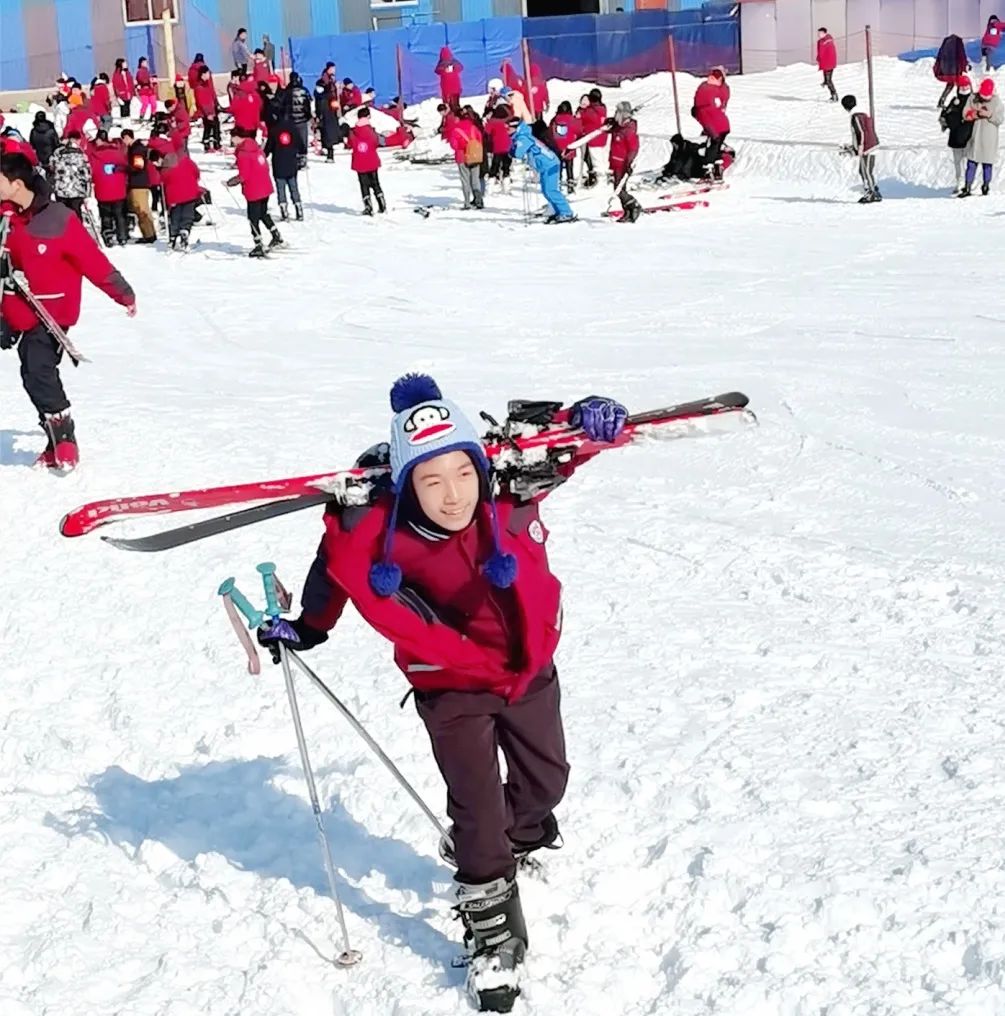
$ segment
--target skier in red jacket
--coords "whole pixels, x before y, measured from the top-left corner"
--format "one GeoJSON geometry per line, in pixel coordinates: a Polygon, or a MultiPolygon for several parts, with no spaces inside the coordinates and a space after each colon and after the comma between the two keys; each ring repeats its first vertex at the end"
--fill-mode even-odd
{"type": "MultiPolygon", "coordinates": [[[[392,487],[367,507],[330,511],[325,518],[326,532],[303,589],[301,617],[280,629],[262,628],[258,638],[278,656],[277,640],[300,652],[323,643],[350,599],[367,622],[394,645],[394,660],[414,690],[416,706],[447,788],[452,842],[441,842],[441,854],[456,866],[456,898],[471,956],[467,977],[483,1008],[507,1011],[516,995],[528,938],[516,878],[518,863],[534,850],[561,845],[554,809],[564,796],[568,773],[554,656],[561,632],[561,585],[551,572],[546,549],[548,534],[538,514],[544,492],[526,499],[504,487],[497,497],[482,442],[469,419],[426,375],[406,375],[393,385],[390,445],[367,454],[390,462],[392,487]],[[507,761],[507,783],[500,778],[499,750],[507,761]]],[[[598,441],[614,441],[624,424],[626,410],[611,399],[589,398],[571,408],[571,419],[598,441]]]]}
{"type": "Polygon", "coordinates": [[[439,60],[434,71],[440,77],[441,99],[450,107],[459,106],[462,92],[461,72],[463,71],[463,65],[454,58],[451,49],[447,46],[443,46],[440,51],[439,60]]]}
{"type": "Polygon", "coordinates": [[[153,166],[159,180],[168,217],[169,244],[172,249],[184,251],[189,248],[189,236],[195,222],[198,205],[202,202],[203,194],[199,169],[192,158],[168,145],[167,149],[154,147],[154,139],[150,141],[148,156],[149,164],[153,166]]]}
{"type": "Polygon", "coordinates": [[[566,180],[566,191],[572,194],[575,190],[575,151],[568,151],[568,147],[582,135],[582,121],[573,114],[571,103],[563,100],[559,105],[555,116],[549,125],[550,139],[554,150],[560,155],[562,174],[566,180]]]}
{"type": "MultiPolygon", "coordinates": [[[[80,313],[83,276],[125,308],[131,317],[136,311],[136,299],[132,290],[68,207],[50,200],[49,185],[20,153],[0,156],[0,200],[14,207],[5,249],[12,268],[23,273],[30,288],[64,332],[77,323],[80,313]]],[[[37,462],[50,468],[71,469],[80,461],[74,424],[59,372],[63,346],[47,330],[28,301],[15,290],[4,287],[0,311],[0,349],[18,348],[23,386],[38,414],[48,445],[37,462]]]]}
{"type": "Polygon", "coordinates": [[[235,139],[246,138],[255,139],[262,117],[262,103],[253,80],[247,79],[240,82],[236,93],[230,102],[230,111],[233,117],[233,128],[232,133],[235,139]]]}
{"type": "Polygon", "coordinates": [[[95,196],[99,209],[101,234],[106,247],[110,247],[117,242],[121,247],[128,242],[127,208],[128,167],[125,147],[121,143],[108,141],[103,132],[87,152],[90,162],[95,196]]]}
{"type": "Polygon", "coordinates": [[[363,100],[362,93],[358,86],[353,82],[351,78],[346,77],[343,80],[339,95],[339,103],[343,112],[350,110],[363,105],[363,100]]]}
{"type": "MultiPolygon", "coordinates": [[[[607,111],[602,99],[602,94],[598,88],[594,88],[586,95],[581,98],[578,113],[582,126],[582,137],[604,127],[607,118],[607,111]]],[[[597,184],[598,180],[593,154],[607,145],[607,136],[604,132],[590,139],[583,150],[584,165],[587,171],[587,175],[584,186],[589,189],[597,184]]]]}
{"type": "Polygon", "coordinates": [[[691,113],[701,126],[703,132],[708,139],[705,156],[707,161],[713,166],[712,174],[715,179],[722,179],[722,147],[730,129],[730,123],[726,110],[731,95],[722,70],[717,68],[711,71],[706,80],[697,88],[691,113]]]}
{"type": "Polygon", "coordinates": [[[102,73],[92,80],[89,107],[92,115],[100,128],[108,129],[111,125],[112,98],[107,74],[102,73]]]}
{"type": "Polygon", "coordinates": [[[351,162],[351,170],[357,173],[364,204],[364,214],[373,216],[371,193],[376,200],[378,212],[383,213],[387,211],[385,198],[378,175],[381,164],[379,148],[385,142],[370,123],[370,113],[368,108],[364,108],[359,111],[356,126],[349,131],[349,145],[352,151],[351,162]]]}
{"type": "Polygon", "coordinates": [[[617,104],[613,120],[609,157],[609,167],[613,175],[613,182],[623,210],[622,222],[634,223],[642,214],[642,208],[638,201],[627,191],[627,178],[631,175],[639,150],[638,128],[631,105],[626,101],[622,101],[617,104]]]}
{"type": "Polygon", "coordinates": [[[837,49],[835,41],[826,28],[819,28],[818,32],[817,49],[817,60],[818,68],[823,74],[822,87],[828,88],[831,102],[839,102],[839,97],[833,81],[833,73],[837,65],[837,49]]]}
{"type": "Polygon", "coordinates": [[[112,78],[112,85],[115,96],[120,106],[120,119],[129,119],[131,114],[131,102],[136,93],[135,84],[132,74],[129,69],[125,58],[117,58],[112,78]]]}
{"type": "Polygon", "coordinates": [[[252,137],[240,140],[235,150],[238,171],[236,176],[227,181],[227,186],[241,185],[243,194],[247,203],[247,214],[255,246],[248,256],[255,258],[263,258],[267,255],[262,242],[260,227],[263,223],[271,232],[270,250],[282,245],[284,241],[268,210],[268,202],[274,188],[267,158],[262,149],[252,137]]]}
{"type": "Polygon", "coordinates": [[[219,103],[214,82],[209,68],[203,65],[193,90],[193,94],[197,113],[203,120],[203,145],[206,152],[221,151],[222,146],[219,111],[219,103]]]}

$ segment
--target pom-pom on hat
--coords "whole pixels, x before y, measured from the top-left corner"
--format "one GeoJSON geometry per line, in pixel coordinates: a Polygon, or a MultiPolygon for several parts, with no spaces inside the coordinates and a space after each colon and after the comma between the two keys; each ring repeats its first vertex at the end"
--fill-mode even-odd
{"type": "Polygon", "coordinates": [[[467,452],[486,481],[489,511],[493,534],[494,552],[482,569],[489,582],[498,588],[508,588],[516,578],[516,561],[513,555],[502,553],[496,509],[489,479],[489,463],[477,431],[457,405],[444,397],[435,381],[426,374],[406,374],[395,382],[389,394],[394,415],[391,425],[390,446],[391,479],[394,502],[385,538],[383,558],[371,567],[369,579],[372,589],[381,597],[392,596],[401,585],[402,572],[392,559],[392,547],[401,497],[416,464],[455,450],[467,452]]]}

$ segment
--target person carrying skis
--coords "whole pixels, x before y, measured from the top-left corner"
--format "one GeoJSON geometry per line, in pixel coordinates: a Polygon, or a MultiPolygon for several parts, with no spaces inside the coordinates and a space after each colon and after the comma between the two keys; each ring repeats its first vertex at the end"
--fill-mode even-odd
{"type": "Polygon", "coordinates": [[[955,193],[962,192],[966,163],[966,150],[969,145],[973,130],[973,121],[964,118],[964,113],[971,94],[971,82],[967,76],[963,76],[958,80],[956,97],[940,112],[939,121],[942,131],[948,131],[947,143],[953,155],[955,176],[955,193]]]}
{"type": "Polygon", "coordinates": [[[290,120],[283,119],[277,121],[270,126],[264,154],[271,156],[273,177],[275,181],[280,211],[281,221],[288,221],[289,217],[288,213],[287,192],[293,201],[296,221],[304,221],[303,207],[297,177],[302,160],[306,159],[307,147],[304,139],[290,120]]]}
{"type": "Polygon", "coordinates": [[[964,186],[958,197],[970,197],[978,163],[982,165],[982,195],[987,196],[989,192],[994,168],[999,156],[999,129],[1005,119],[1005,108],[1000,97],[996,93],[994,80],[987,78],[982,81],[976,94],[972,93],[964,109],[964,120],[973,124],[973,131],[966,151],[967,163],[964,186]]]}
{"type": "Polygon", "coordinates": [[[71,210],[79,219],[83,219],[83,205],[90,193],[92,185],[92,175],[89,160],[84,150],[84,141],[79,133],[72,132],[59,146],[53,154],[51,162],[52,178],[52,196],[59,202],[71,210]]]}
{"type": "MultiPolygon", "coordinates": [[[[578,113],[582,126],[581,136],[593,133],[601,129],[607,120],[607,111],[602,99],[602,93],[598,88],[594,88],[588,94],[581,97],[578,113]]],[[[607,134],[601,133],[594,136],[583,149],[583,160],[587,175],[583,186],[590,189],[597,184],[598,179],[593,157],[594,152],[604,148],[607,144],[607,134]]]]}
{"type": "MultiPolygon", "coordinates": [[[[136,294],[83,227],[79,219],[66,206],[50,200],[50,186],[20,153],[0,156],[0,202],[11,202],[16,210],[10,220],[4,256],[13,270],[23,272],[28,285],[64,332],[79,321],[83,277],[125,308],[131,318],[136,312],[136,294]]],[[[24,389],[38,414],[48,444],[36,463],[54,469],[70,470],[79,463],[79,454],[71,408],[60,378],[59,366],[64,348],[44,326],[28,300],[15,288],[4,285],[0,305],[0,349],[18,348],[24,389]]]]}
{"type": "Polygon", "coordinates": [[[525,162],[538,174],[542,195],[551,207],[552,213],[545,221],[550,224],[572,222],[577,220],[566,198],[561,192],[559,179],[560,173],[560,160],[553,150],[534,136],[531,127],[531,117],[521,94],[510,90],[508,101],[517,113],[508,123],[511,133],[511,156],[525,162]]]}
{"type": "Polygon", "coordinates": [[[817,47],[816,51],[818,68],[823,74],[822,87],[828,88],[831,102],[839,102],[839,97],[833,81],[833,73],[837,65],[837,49],[835,41],[826,28],[819,28],[818,32],[817,47]]]}
{"type": "Polygon", "coordinates": [[[627,181],[631,174],[639,151],[639,143],[637,123],[630,102],[622,101],[617,104],[614,117],[611,122],[611,139],[609,157],[609,166],[612,173],[614,186],[623,210],[623,215],[619,221],[633,223],[639,219],[643,212],[642,205],[627,191],[627,181]]]}
{"type": "Polygon", "coordinates": [[[561,176],[565,176],[567,193],[572,193],[576,190],[575,177],[575,151],[567,151],[568,147],[581,136],[582,123],[573,113],[571,103],[566,100],[559,104],[556,114],[552,119],[549,128],[552,147],[559,153],[561,160],[561,176]]]}
{"type": "Polygon", "coordinates": [[[463,71],[463,65],[453,57],[452,50],[447,46],[443,46],[440,51],[439,60],[435,68],[435,73],[440,79],[441,98],[448,107],[459,106],[462,92],[461,72],[463,71]]]}
{"type": "Polygon", "coordinates": [[[160,181],[164,205],[168,215],[169,244],[171,249],[186,252],[189,247],[189,235],[195,223],[198,205],[202,202],[203,194],[199,169],[191,157],[168,146],[167,150],[156,148],[151,141],[148,151],[148,162],[154,168],[160,181]]]}
{"type": "Polygon", "coordinates": [[[843,152],[857,156],[859,163],[859,171],[865,193],[859,200],[860,204],[877,202],[882,200],[875,178],[875,150],[879,144],[871,116],[865,113],[854,112],[857,102],[855,95],[846,95],[841,100],[842,107],[851,114],[850,124],[852,133],[852,144],[844,147],[843,152]]]}
{"type": "Polygon", "coordinates": [[[691,112],[701,127],[703,133],[708,139],[705,154],[706,161],[713,164],[713,179],[722,180],[722,148],[731,127],[726,110],[730,96],[730,90],[725,81],[724,72],[719,68],[714,68],[708,75],[705,82],[697,87],[691,112]]]}
{"type": "Polygon", "coordinates": [[[981,57],[984,65],[985,73],[990,74],[992,70],[992,57],[1001,42],[1002,32],[1005,25],[999,19],[997,15],[991,15],[988,20],[985,32],[981,40],[981,57]]]}
{"type": "Polygon", "coordinates": [[[225,183],[229,188],[240,184],[247,204],[247,214],[254,242],[253,250],[248,255],[253,258],[265,258],[266,252],[262,243],[260,227],[264,224],[271,234],[269,251],[282,245],[284,241],[268,211],[269,196],[274,192],[265,154],[253,138],[245,138],[240,141],[235,150],[238,174],[225,183]]]}
{"type": "MultiPolygon", "coordinates": [[[[391,389],[391,441],[375,453],[391,466],[391,486],[368,507],[328,510],[325,535],[302,589],[302,614],[295,621],[260,629],[258,639],[278,659],[277,641],[300,653],[324,643],[350,600],[364,619],[394,645],[395,661],[414,690],[416,709],[428,732],[434,757],[446,784],[452,841],[440,843],[442,856],[456,866],[455,908],[463,919],[469,953],[468,984],[484,1011],[511,1011],[529,941],[517,880],[519,863],[532,851],[560,846],[559,826],[553,812],[564,796],[569,771],[561,719],[559,682],[554,660],[561,629],[561,586],[548,567],[547,534],[538,514],[545,491],[525,500],[504,486],[497,495],[484,448],[472,423],[427,375],[402,376],[391,389]],[[508,765],[504,784],[498,758],[500,750],[508,765]]],[[[611,398],[589,397],[561,414],[597,442],[614,442],[624,424],[627,410],[611,398]]],[[[556,486],[574,471],[568,466],[556,486]]]]}

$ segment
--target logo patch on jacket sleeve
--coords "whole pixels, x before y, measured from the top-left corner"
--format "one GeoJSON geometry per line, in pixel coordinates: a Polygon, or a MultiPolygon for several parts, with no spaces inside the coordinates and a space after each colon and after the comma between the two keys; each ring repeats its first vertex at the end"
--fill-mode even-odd
{"type": "Polygon", "coordinates": [[[530,538],[537,544],[543,544],[545,541],[545,536],[542,524],[538,519],[534,519],[528,527],[527,531],[530,538]]]}

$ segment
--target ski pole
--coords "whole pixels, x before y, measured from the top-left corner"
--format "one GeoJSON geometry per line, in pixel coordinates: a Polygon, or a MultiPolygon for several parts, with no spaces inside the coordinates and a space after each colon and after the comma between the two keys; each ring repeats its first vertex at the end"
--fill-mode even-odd
{"type": "Polygon", "coordinates": [[[452,842],[448,832],[440,821],[388,756],[346,705],[337,697],[320,677],[305,663],[295,651],[289,650],[289,656],[302,672],[318,689],[349,723],[426,816],[440,835],[447,840],[452,842]]]}

